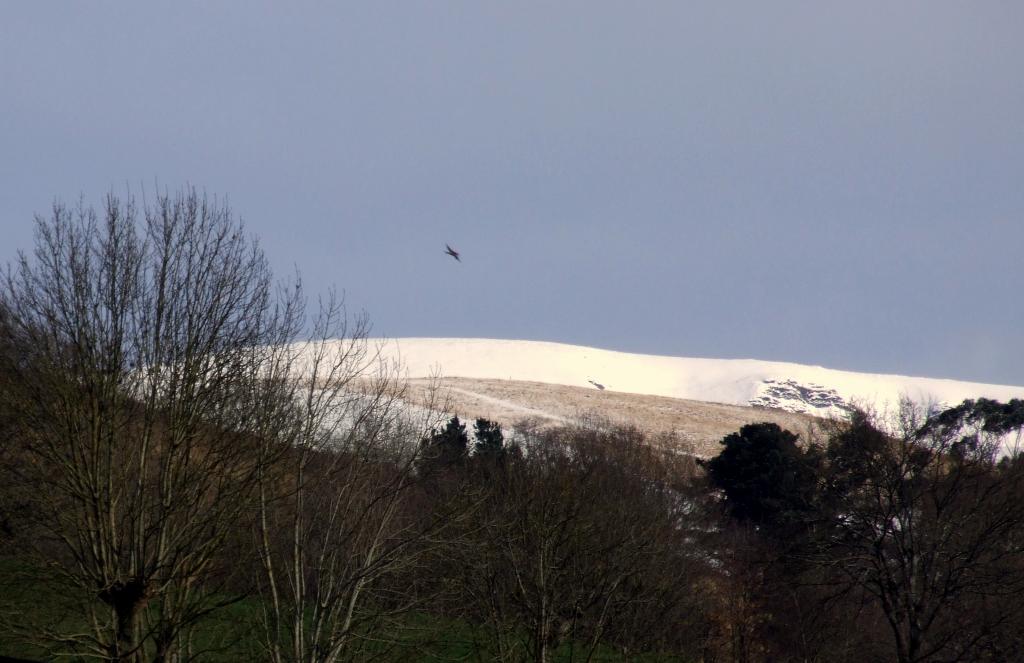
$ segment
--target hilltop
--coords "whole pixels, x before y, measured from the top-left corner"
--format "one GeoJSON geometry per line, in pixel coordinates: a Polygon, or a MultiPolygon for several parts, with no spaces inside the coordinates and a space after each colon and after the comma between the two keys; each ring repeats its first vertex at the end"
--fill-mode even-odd
{"type": "Polygon", "coordinates": [[[1024,387],[995,385],[938,378],[862,373],[791,363],[744,359],[714,359],[645,355],[551,342],[462,338],[401,338],[374,341],[384,359],[400,363],[412,386],[414,398],[421,397],[431,377],[438,378],[450,397],[451,410],[464,418],[486,417],[509,425],[524,418],[555,425],[595,415],[619,423],[632,423],[656,432],[672,432],[694,445],[699,454],[711,453],[720,437],[752,421],[772,421],[799,433],[817,417],[843,416],[854,403],[884,409],[906,397],[919,402],[952,405],[968,398],[985,397],[1000,400],[1024,397],[1024,387]]]}

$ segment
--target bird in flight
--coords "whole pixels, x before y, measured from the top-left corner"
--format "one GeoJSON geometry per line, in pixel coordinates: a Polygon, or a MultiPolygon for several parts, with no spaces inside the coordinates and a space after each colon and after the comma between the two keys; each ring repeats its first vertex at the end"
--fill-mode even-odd
{"type": "Polygon", "coordinates": [[[446,249],[445,253],[453,257],[457,261],[462,262],[459,256],[459,252],[458,252],[453,249],[446,243],[446,249]]]}
{"type": "Polygon", "coordinates": [[[605,385],[599,383],[592,380],[588,380],[588,382],[597,388],[602,391],[606,389],[605,385]]]}

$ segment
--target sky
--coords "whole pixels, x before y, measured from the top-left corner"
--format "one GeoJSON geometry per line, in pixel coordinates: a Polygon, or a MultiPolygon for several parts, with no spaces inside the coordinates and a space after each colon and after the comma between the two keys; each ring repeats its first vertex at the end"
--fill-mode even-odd
{"type": "Polygon", "coordinates": [[[25,2],[0,3],[0,263],[31,246],[34,214],[45,214],[55,199],[99,204],[106,193],[173,191],[187,184],[228,200],[284,277],[298,269],[311,292],[342,289],[352,310],[366,310],[376,335],[547,340],[651,354],[788,361],[844,369],[1024,385],[1024,75],[1024,2],[513,2],[25,2]],[[462,253],[462,264],[443,254],[446,242],[462,253]]]}

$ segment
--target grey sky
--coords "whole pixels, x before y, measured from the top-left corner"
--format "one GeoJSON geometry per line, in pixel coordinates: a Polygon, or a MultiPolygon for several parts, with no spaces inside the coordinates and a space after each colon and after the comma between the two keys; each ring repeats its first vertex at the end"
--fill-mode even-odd
{"type": "Polygon", "coordinates": [[[31,215],[46,211],[54,197],[98,202],[106,191],[190,183],[228,197],[283,274],[296,264],[314,291],[335,284],[371,316],[376,333],[391,336],[478,336],[551,340],[658,354],[786,360],[850,369],[1024,384],[1024,272],[1024,2],[808,3],[376,2],[360,3],[4,3],[0,9],[0,261],[31,242],[31,215]],[[462,265],[443,254],[446,241],[462,253],[462,265]]]}

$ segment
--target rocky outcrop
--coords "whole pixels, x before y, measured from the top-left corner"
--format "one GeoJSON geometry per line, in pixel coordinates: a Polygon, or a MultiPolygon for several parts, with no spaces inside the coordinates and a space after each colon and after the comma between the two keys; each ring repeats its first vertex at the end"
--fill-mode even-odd
{"type": "Polygon", "coordinates": [[[835,389],[812,383],[802,384],[792,379],[784,380],[765,379],[758,388],[758,395],[748,401],[750,406],[774,408],[796,413],[803,413],[820,416],[840,415],[849,412],[851,408],[835,389]]]}

